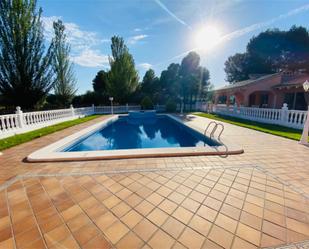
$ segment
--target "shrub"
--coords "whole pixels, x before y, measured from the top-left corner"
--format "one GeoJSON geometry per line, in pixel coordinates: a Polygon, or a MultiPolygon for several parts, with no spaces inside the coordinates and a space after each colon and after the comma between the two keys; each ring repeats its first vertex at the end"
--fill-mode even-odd
{"type": "Polygon", "coordinates": [[[141,106],[143,110],[148,110],[153,109],[153,103],[151,99],[149,98],[151,97],[146,96],[142,99],[141,104],[141,106]]]}
{"type": "Polygon", "coordinates": [[[175,101],[171,99],[169,99],[166,104],[166,111],[169,112],[176,112],[177,105],[175,101]]]}

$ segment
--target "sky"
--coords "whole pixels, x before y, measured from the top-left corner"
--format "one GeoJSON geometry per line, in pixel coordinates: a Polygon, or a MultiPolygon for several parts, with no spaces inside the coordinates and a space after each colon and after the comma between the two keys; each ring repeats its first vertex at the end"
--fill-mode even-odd
{"type": "Polygon", "coordinates": [[[225,80],[224,63],[228,57],[238,52],[245,52],[247,42],[255,35],[270,28],[288,29],[293,25],[303,26],[309,29],[309,1],[297,0],[38,0],[38,4],[43,10],[43,20],[45,36],[48,42],[52,37],[52,21],[60,19],[65,23],[68,40],[71,46],[71,59],[74,63],[78,92],[80,94],[92,89],[92,81],[98,71],[109,69],[108,57],[111,53],[110,48],[110,38],[115,35],[123,37],[134,59],[141,80],[147,69],[152,68],[158,77],[170,63],[180,63],[182,58],[190,51],[197,51],[201,58],[201,65],[206,67],[210,72],[210,81],[216,88],[227,84],[225,80]],[[212,30],[206,33],[202,30],[212,30]]]}

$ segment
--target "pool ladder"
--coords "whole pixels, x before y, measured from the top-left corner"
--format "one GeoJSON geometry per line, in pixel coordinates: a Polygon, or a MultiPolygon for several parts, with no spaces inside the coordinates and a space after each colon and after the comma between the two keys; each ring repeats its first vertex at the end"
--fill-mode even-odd
{"type": "Polygon", "coordinates": [[[213,123],[214,125],[210,134],[210,137],[211,139],[214,138],[214,135],[219,126],[221,129],[221,130],[217,138],[219,141],[222,133],[223,133],[224,129],[224,125],[221,123],[219,123],[215,121],[211,121],[206,128],[204,132],[204,136],[208,135],[206,134],[209,128],[209,126],[210,128],[213,123]]]}
{"type": "MultiPolygon", "coordinates": [[[[224,125],[222,123],[214,122],[216,121],[211,121],[207,126],[204,132],[204,136],[206,136],[209,128],[213,123],[214,125],[210,134],[210,139],[213,139],[216,131],[220,126],[221,130],[217,138],[220,142],[221,133],[222,134],[224,130],[224,125]]],[[[219,155],[220,157],[224,158],[228,157],[228,147],[223,143],[220,145],[223,146],[225,149],[225,154],[219,155]]],[[[213,147],[217,150],[218,152],[218,148],[217,147],[213,147]]]]}

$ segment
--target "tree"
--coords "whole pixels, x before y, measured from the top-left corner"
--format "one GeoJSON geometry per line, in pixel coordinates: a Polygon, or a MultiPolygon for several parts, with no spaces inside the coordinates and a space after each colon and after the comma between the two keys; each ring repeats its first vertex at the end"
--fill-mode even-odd
{"type": "Polygon", "coordinates": [[[188,103],[192,106],[193,101],[197,101],[197,100],[202,98],[209,84],[209,77],[210,79],[209,71],[205,68],[200,66],[200,56],[195,52],[190,52],[187,56],[183,58],[179,71],[181,92],[180,93],[184,101],[184,103],[188,103]]]}
{"type": "Polygon", "coordinates": [[[309,33],[307,29],[303,27],[292,26],[290,30],[286,33],[286,38],[287,42],[286,49],[287,52],[282,53],[286,59],[285,61],[284,59],[285,65],[282,66],[287,66],[287,67],[292,70],[303,69],[309,70],[309,33]]]}
{"type": "Polygon", "coordinates": [[[193,101],[203,100],[206,98],[206,94],[210,85],[209,79],[210,77],[209,71],[204,67],[200,66],[200,59],[199,55],[195,52],[191,52],[182,59],[181,65],[174,63],[170,64],[167,69],[161,72],[159,88],[160,95],[163,96],[164,102],[165,104],[168,100],[171,102],[180,102],[180,98],[183,98],[184,103],[189,103],[192,105],[193,101]]]}
{"type": "Polygon", "coordinates": [[[36,10],[36,0],[0,0],[0,90],[0,94],[2,94],[5,105],[18,105],[24,108],[31,108],[39,104],[46,96],[53,86],[54,82],[53,75],[53,71],[51,66],[52,58],[52,45],[50,45],[46,51],[44,44],[43,29],[41,19],[42,9],[36,10]]]}
{"type": "Polygon", "coordinates": [[[54,54],[53,59],[53,67],[56,77],[54,88],[55,94],[57,101],[61,107],[65,107],[70,104],[76,92],[76,81],[73,70],[73,65],[69,58],[70,51],[70,47],[66,40],[66,36],[64,32],[65,28],[61,20],[57,20],[59,21],[53,23],[54,33],[55,31],[55,36],[52,41],[53,46],[54,50],[53,49],[54,54]]]}
{"type": "Polygon", "coordinates": [[[108,73],[103,70],[100,70],[95,77],[92,82],[93,82],[93,87],[94,91],[97,95],[99,99],[101,104],[106,102],[108,99],[107,89],[108,73]]]}
{"type": "Polygon", "coordinates": [[[138,84],[138,74],[135,68],[135,64],[132,56],[129,52],[127,47],[124,43],[123,38],[117,36],[113,36],[111,40],[112,42],[111,47],[112,55],[109,59],[110,66],[110,70],[108,74],[107,87],[107,91],[109,95],[114,97],[115,101],[119,103],[125,103],[130,95],[134,92],[138,84]]]}
{"type": "Polygon", "coordinates": [[[235,55],[228,57],[228,58],[224,65],[225,65],[226,80],[229,82],[236,82],[248,79],[249,77],[248,63],[249,63],[248,59],[248,55],[245,53],[236,53],[235,55]]]}
{"type": "Polygon", "coordinates": [[[72,102],[74,106],[89,106],[93,104],[95,105],[99,105],[100,104],[100,100],[95,92],[91,91],[88,91],[84,94],[78,95],[73,98],[72,102]]]}
{"type": "Polygon", "coordinates": [[[149,110],[153,109],[153,103],[150,97],[149,96],[145,96],[142,100],[141,102],[141,106],[143,110],[149,110]]]}
{"type": "Polygon", "coordinates": [[[176,63],[172,63],[168,66],[167,70],[161,71],[160,82],[161,93],[162,97],[161,102],[165,102],[170,98],[174,99],[172,100],[176,100],[179,98],[180,94],[179,75],[180,65],[176,63]]]}
{"type": "Polygon", "coordinates": [[[153,69],[148,69],[150,70],[147,70],[143,78],[143,80],[141,86],[141,91],[143,96],[151,96],[151,100],[156,103],[159,101],[160,92],[160,88],[158,76],[157,78],[153,69]]]}
{"type": "Polygon", "coordinates": [[[189,98],[190,98],[190,103],[192,103],[192,95],[195,90],[197,90],[198,86],[197,70],[198,70],[200,59],[199,55],[195,52],[190,52],[188,55],[183,58],[181,63],[179,75],[180,75],[181,79],[180,83],[181,87],[181,95],[184,101],[184,103],[187,103],[189,98]]]}
{"type": "Polygon", "coordinates": [[[281,31],[278,29],[267,30],[252,38],[247,45],[246,52],[242,54],[236,54],[233,56],[229,57],[225,64],[225,71],[227,75],[227,80],[232,83],[238,81],[248,79],[250,74],[263,74],[274,73],[283,70],[288,69],[290,70],[309,69],[309,33],[307,29],[303,27],[292,26],[290,30],[286,31],[281,31]]]}

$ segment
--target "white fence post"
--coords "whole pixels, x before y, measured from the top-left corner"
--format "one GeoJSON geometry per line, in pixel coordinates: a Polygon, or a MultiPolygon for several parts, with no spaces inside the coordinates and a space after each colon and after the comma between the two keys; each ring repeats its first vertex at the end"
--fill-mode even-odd
{"type": "Polygon", "coordinates": [[[300,140],[300,144],[304,145],[308,145],[308,140],[309,124],[309,105],[308,108],[306,118],[304,121],[304,125],[302,135],[300,140]]]}
{"type": "Polygon", "coordinates": [[[73,105],[71,103],[70,108],[71,112],[71,116],[74,117],[75,115],[75,113],[73,105]]]}
{"type": "Polygon", "coordinates": [[[217,111],[217,105],[215,103],[212,107],[212,110],[210,110],[214,113],[218,112],[217,111]]]}
{"type": "Polygon", "coordinates": [[[17,106],[16,108],[16,112],[15,112],[17,115],[18,124],[19,128],[23,129],[24,128],[24,124],[23,111],[22,112],[21,107],[17,106]]]}
{"type": "Polygon", "coordinates": [[[126,112],[129,112],[129,106],[127,102],[126,107],[126,112]]]}
{"type": "Polygon", "coordinates": [[[95,114],[95,106],[96,105],[92,104],[92,114],[95,114]]]}
{"type": "Polygon", "coordinates": [[[236,114],[237,114],[237,105],[238,104],[234,103],[233,108],[233,113],[236,114]]]}
{"type": "Polygon", "coordinates": [[[285,103],[284,103],[282,108],[281,109],[281,123],[284,124],[288,122],[288,105],[285,103]]]}

